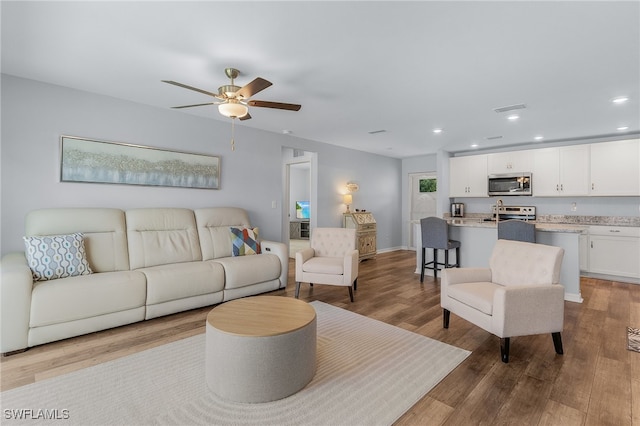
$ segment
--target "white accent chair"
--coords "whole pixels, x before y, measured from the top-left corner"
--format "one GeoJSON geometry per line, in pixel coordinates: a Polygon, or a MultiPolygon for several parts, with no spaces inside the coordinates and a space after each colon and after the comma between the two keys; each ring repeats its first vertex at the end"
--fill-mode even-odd
{"type": "Polygon", "coordinates": [[[561,335],[564,317],[564,287],[559,284],[560,270],[564,252],[563,248],[525,242],[505,240],[498,240],[491,255],[488,268],[470,268],[444,269],[441,282],[441,305],[443,309],[443,327],[448,329],[451,312],[501,338],[501,357],[503,362],[507,363],[509,358],[509,346],[511,337],[551,333],[556,353],[563,354],[561,335]]]}
{"type": "Polygon", "coordinates": [[[323,284],[348,287],[351,302],[355,301],[353,294],[357,287],[359,253],[356,247],[356,238],[355,229],[337,228],[316,228],[311,231],[310,247],[296,253],[295,261],[296,265],[295,278],[296,282],[295,297],[299,297],[300,286],[302,282],[307,282],[312,286],[316,284],[323,284]]]}

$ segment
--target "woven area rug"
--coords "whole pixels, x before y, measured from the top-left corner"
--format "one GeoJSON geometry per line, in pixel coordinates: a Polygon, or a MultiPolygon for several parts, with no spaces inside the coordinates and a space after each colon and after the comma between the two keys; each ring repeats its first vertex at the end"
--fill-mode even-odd
{"type": "Polygon", "coordinates": [[[640,352],[640,329],[637,328],[627,327],[628,345],[627,349],[631,351],[640,352]]]}
{"type": "Polygon", "coordinates": [[[260,404],[244,404],[225,401],[208,391],[205,383],[204,370],[205,334],[199,335],[37,383],[1,392],[2,424],[126,425],[155,425],[159,424],[194,425],[389,425],[395,421],[466,358],[470,352],[419,335],[321,302],[311,302],[318,315],[318,365],[315,377],[302,391],[282,400],[260,404]],[[14,419],[20,415],[28,419],[20,421],[14,419]],[[49,416],[59,420],[45,420],[49,416]]]}

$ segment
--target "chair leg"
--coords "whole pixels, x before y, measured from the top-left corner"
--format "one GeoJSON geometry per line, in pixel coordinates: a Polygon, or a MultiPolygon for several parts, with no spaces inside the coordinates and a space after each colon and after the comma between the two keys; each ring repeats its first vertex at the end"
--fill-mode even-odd
{"type": "Polygon", "coordinates": [[[299,298],[299,294],[301,282],[296,282],[295,293],[295,297],[296,299],[299,298]]]}
{"type": "Polygon", "coordinates": [[[357,289],[357,278],[356,278],[353,283],[353,288],[355,292],[357,289]]]}
{"type": "Polygon", "coordinates": [[[351,302],[354,302],[354,298],[352,285],[348,287],[349,293],[349,294],[351,302]]]}
{"type": "Polygon", "coordinates": [[[500,340],[501,352],[501,358],[503,363],[508,363],[509,357],[509,351],[510,339],[511,338],[507,337],[505,338],[501,338],[500,340]]]}
{"type": "Polygon", "coordinates": [[[552,335],[554,346],[556,353],[562,355],[563,353],[563,347],[562,343],[561,334],[560,332],[553,332],[552,335]]]}
{"type": "Polygon", "coordinates": [[[450,311],[446,309],[443,309],[443,328],[447,329],[449,328],[450,316],[450,311]]]}
{"type": "Polygon", "coordinates": [[[438,251],[437,249],[433,249],[433,254],[434,262],[433,267],[434,265],[434,279],[437,279],[438,263],[438,251]]]}
{"type": "Polygon", "coordinates": [[[456,247],[456,262],[455,267],[460,268],[460,247],[456,247]]]}
{"type": "Polygon", "coordinates": [[[422,250],[421,255],[421,269],[420,282],[422,283],[424,280],[425,259],[425,249],[424,247],[420,250],[422,250]]]}
{"type": "Polygon", "coordinates": [[[449,266],[449,250],[445,249],[445,261],[444,268],[448,268],[449,266]]]}

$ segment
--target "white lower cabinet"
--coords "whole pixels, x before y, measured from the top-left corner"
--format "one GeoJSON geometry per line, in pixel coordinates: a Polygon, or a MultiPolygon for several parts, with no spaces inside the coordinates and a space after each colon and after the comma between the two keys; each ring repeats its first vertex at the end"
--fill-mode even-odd
{"type": "Polygon", "coordinates": [[[588,272],[595,273],[626,277],[640,278],[640,228],[611,226],[592,226],[589,228],[588,263],[588,272]]]}

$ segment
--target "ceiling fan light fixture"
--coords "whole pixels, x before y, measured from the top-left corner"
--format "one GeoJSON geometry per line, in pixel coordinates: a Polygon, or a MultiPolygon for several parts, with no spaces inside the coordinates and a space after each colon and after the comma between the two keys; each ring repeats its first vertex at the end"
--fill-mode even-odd
{"type": "Polygon", "coordinates": [[[219,105],[218,108],[219,112],[223,115],[230,118],[239,118],[245,116],[248,112],[248,108],[247,106],[237,102],[228,102],[219,105]]]}

